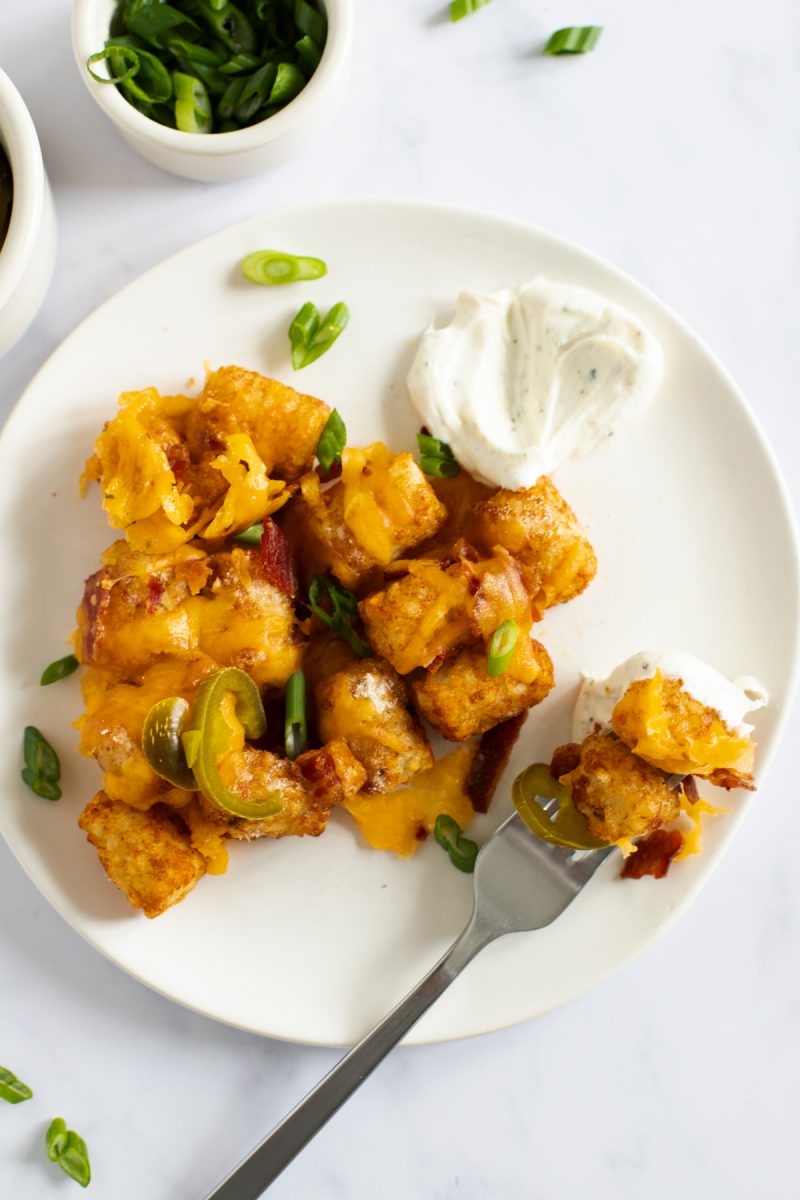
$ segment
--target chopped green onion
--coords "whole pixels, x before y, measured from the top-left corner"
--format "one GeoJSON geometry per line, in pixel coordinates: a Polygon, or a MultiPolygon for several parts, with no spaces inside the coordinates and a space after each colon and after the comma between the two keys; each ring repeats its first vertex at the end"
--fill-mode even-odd
{"type": "Polygon", "coordinates": [[[97,83],[115,85],[129,103],[150,119],[186,133],[228,132],[268,118],[289,103],[304,88],[319,64],[327,34],[327,20],[317,0],[170,0],[118,0],[113,9],[105,48],[87,59],[87,70],[97,83]],[[183,75],[195,81],[192,85],[177,80],[173,102],[173,75],[183,75]],[[107,76],[96,73],[93,66],[102,60],[107,66],[107,76]]]}
{"type": "Polygon", "coordinates": [[[244,277],[254,283],[271,286],[281,285],[301,280],[306,281],[320,278],[327,273],[327,267],[324,261],[317,258],[295,255],[275,250],[259,250],[248,255],[242,260],[241,270],[244,277]]]}
{"type": "Polygon", "coordinates": [[[91,1179],[91,1172],[86,1143],[73,1131],[67,1129],[66,1124],[62,1118],[55,1118],[46,1132],[46,1145],[48,1158],[61,1167],[64,1172],[83,1187],[87,1187],[91,1179]]]}
{"type": "Polygon", "coordinates": [[[473,13],[485,6],[489,4],[492,0],[450,0],[450,4],[449,8],[451,21],[456,22],[473,13]]]}
{"type": "Polygon", "coordinates": [[[12,1104],[17,1104],[32,1098],[33,1094],[31,1089],[6,1068],[0,1067],[0,1098],[12,1104]]]}
{"type": "Polygon", "coordinates": [[[497,627],[492,636],[489,644],[487,662],[487,673],[493,677],[501,675],[505,670],[509,663],[518,640],[520,630],[517,622],[511,619],[506,619],[497,627]]]}
{"type": "Polygon", "coordinates": [[[295,0],[294,22],[301,35],[308,35],[319,46],[324,46],[327,35],[327,22],[324,16],[306,0],[295,0]]]}
{"type": "Polygon", "coordinates": [[[300,369],[306,365],[306,353],[320,325],[320,313],[313,303],[308,302],[301,307],[291,324],[289,330],[289,335],[292,357],[292,364],[295,370],[300,369]]]}
{"type": "Polygon", "coordinates": [[[315,41],[309,35],[305,35],[295,43],[295,50],[298,56],[299,64],[308,78],[313,74],[319,64],[321,57],[321,52],[315,41]]]}
{"type": "Polygon", "coordinates": [[[292,365],[296,371],[311,364],[328,351],[347,326],[349,319],[349,310],[345,302],[339,302],[330,309],[326,317],[322,320],[315,305],[308,303],[303,306],[290,326],[289,335],[292,351],[292,365]]]}
{"type": "Polygon", "coordinates": [[[309,590],[309,604],[313,612],[325,626],[340,636],[359,657],[366,658],[372,655],[372,650],[359,636],[353,628],[353,621],[357,613],[357,602],[354,595],[325,576],[317,574],[313,576],[309,590]],[[324,594],[331,604],[332,612],[327,612],[319,603],[324,594]]]}
{"type": "Polygon", "coordinates": [[[547,55],[581,54],[590,52],[597,44],[603,31],[603,26],[573,26],[560,29],[553,33],[542,52],[547,55]]]}
{"type": "Polygon", "coordinates": [[[420,456],[420,464],[423,471],[430,476],[444,478],[453,478],[459,474],[460,468],[449,445],[441,440],[424,433],[417,433],[417,439],[420,456]]]}
{"type": "Polygon", "coordinates": [[[324,473],[328,474],[333,464],[341,460],[341,456],[346,444],[346,426],[335,407],[331,412],[323,429],[317,445],[316,456],[324,473]]]}
{"type": "Polygon", "coordinates": [[[201,81],[196,77],[179,72],[174,72],[172,77],[175,97],[175,116],[177,129],[183,132],[206,134],[211,133],[213,125],[211,104],[207,90],[201,81]]]}
{"type": "Polygon", "coordinates": [[[42,673],[40,680],[40,685],[45,686],[62,679],[70,675],[78,668],[79,664],[77,658],[71,654],[52,662],[46,667],[42,673]]]}
{"type": "Polygon", "coordinates": [[[25,767],[22,772],[22,779],[34,793],[47,800],[59,800],[62,794],[58,782],[60,778],[60,762],[56,752],[39,731],[35,727],[27,726],[24,731],[23,748],[25,767]]]}
{"type": "Polygon", "coordinates": [[[462,872],[473,873],[479,848],[477,843],[463,836],[460,826],[453,817],[447,814],[441,813],[436,818],[434,829],[434,837],[438,845],[447,851],[453,865],[462,872]]]}
{"type": "Polygon", "coordinates": [[[232,540],[238,543],[249,546],[260,546],[263,533],[263,522],[258,522],[234,535],[232,540]]]}
{"type": "Polygon", "coordinates": [[[285,748],[287,758],[293,761],[306,750],[307,742],[306,699],[306,688],[304,672],[299,670],[292,674],[287,684],[285,698],[285,748]]]}

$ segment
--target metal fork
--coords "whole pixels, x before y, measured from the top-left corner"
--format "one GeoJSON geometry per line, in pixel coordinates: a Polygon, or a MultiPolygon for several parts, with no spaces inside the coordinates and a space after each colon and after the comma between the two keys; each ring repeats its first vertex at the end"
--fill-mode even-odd
{"type": "Polygon", "coordinates": [[[536,930],[549,925],[568,907],[612,850],[586,852],[569,850],[544,842],[530,833],[516,814],[502,824],[478,854],[474,876],[475,902],[472,917],[461,935],[419,984],[369,1033],[365,1036],[205,1200],[256,1200],[336,1112],[485,945],[508,933],[536,930]]]}

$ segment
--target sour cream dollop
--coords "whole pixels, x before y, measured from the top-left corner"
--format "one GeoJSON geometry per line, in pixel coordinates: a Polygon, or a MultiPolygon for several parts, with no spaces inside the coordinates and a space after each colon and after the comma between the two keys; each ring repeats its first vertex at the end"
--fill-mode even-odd
{"type": "Polygon", "coordinates": [[[631,683],[637,680],[651,678],[659,669],[664,677],[681,679],[683,690],[704,705],[714,710],[731,731],[742,737],[748,737],[754,726],[743,721],[747,713],[764,707],[768,702],[768,692],[754,676],[742,676],[732,681],[699,658],[681,651],[642,651],[632,656],[615,669],[606,679],[585,678],[578,697],[573,717],[573,739],[579,743],[598,726],[603,731],[610,729],[613,710],[631,683]]]}
{"type": "Polygon", "coordinates": [[[441,329],[430,328],[423,334],[408,380],[409,395],[423,425],[451,447],[460,464],[482,481],[511,489],[533,486],[541,475],[550,473],[568,458],[586,455],[620,428],[632,421],[648,404],[660,381],[663,368],[661,346],[632,313],[591,290],[539,278],[493,293],[460,293],[452,322],[441,329]]]}

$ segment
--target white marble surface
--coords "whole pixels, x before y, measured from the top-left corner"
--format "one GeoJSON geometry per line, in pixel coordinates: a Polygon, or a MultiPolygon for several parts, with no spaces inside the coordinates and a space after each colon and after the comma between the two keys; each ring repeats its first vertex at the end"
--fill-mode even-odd
{"type": "MultiPolygon", "coordinates": [[[[22,343],[0,362],[0,402],[4,416],[51,349],[98,303],[163,256],[241,216],[299,199],[348,195],[396,195],[455,202],[528,219],[577,240],[634,273],[681,313],[722,358],[747,392],[777,452],[796,505],[800,494],[798,189],[800,185],[800,10],[794,0],[654,0],[634,6],[624,0],[501,0],[456,27],[446,22],[442,0],[360,0],[353,77],[345,106],[325,143],[267,178],[229,186],[197,185],[163,175],[125,147],[83,89],[70,55],[68,0],[29,0],[0,7],[0,64],[17,83],[37,123],[61,221],[57,275],[43,310],[22,343]],[[543,60],[537,52],[552,29],[576,21],[603,23],[607,30],[595,55],[577,60],[543,60]]],[[[578,1197],[707,1200],[796,1195],[800,1170],[795,1123],[800,1097],[800,877],[790,824],[797,801],[790,732],[761,792],[762,819],[753,818],[690,913],[627,969],[578,1002],[538,1022],[466,1043],[397,1052],[272,1189],[274,1197],[571,1200],[578,1197]]],[[[259,1040],[183,1011],[138,985],[95,954],[51,911],[5,849],[0,846],[0,1059],[35,1087],[33,1102],[0,1111],[0,1194],[16,1200],[49,1200],[75,1187],[43,1157],[43,1130],[60,1113],[89,1141],[94,1170],[92,1193],[109,1200],[198,1200],[334,1061],[335,1053],[259,1040]]]]}

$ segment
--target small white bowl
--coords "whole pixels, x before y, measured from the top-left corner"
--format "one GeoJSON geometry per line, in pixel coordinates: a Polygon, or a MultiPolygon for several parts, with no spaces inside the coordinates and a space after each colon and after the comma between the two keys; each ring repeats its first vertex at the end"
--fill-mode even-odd
{"type": "MultiPolygon", "coordinates": [[[[230,181],[253,176],[283,162],[325,131],[343,94],[352,38],[353,0],[320,0],[328,21],[328,36],[320,63],[307,85],[284,109],[260,123],[237,131],[208,135],[179,132],[143,116],[114,86],[93,81],[85,65],[89,56],[103,48],[117,0],[74,0],[72,23],[73,48],[80,75],[94,99],[117,127],[124,139],[145,158],[165,170],[184,177],[211,182],[230,181]]],[[[106,71],[104,62],[93,67],[99,75],[106,71]]]]}
{"type": "Polygon", "coordinates": [[[13,185],[13,198],[10,222],[5,239],[0,249],[0,356],[10,349],[29,327],[39,309],[51,281],[55,261],[56,233],[55,211],[34,124],[21,97],[7,75],[0,69],[0,140],[10,163],[13,185]]]}

